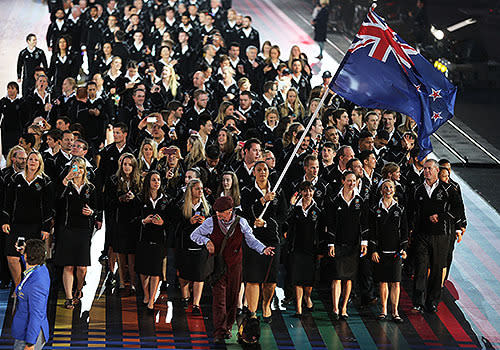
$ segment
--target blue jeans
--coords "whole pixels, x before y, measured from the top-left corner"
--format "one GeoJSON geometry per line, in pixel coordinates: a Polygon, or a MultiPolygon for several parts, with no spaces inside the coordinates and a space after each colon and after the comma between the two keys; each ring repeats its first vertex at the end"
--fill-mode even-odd
{"type": "MultiPolygon", "coordinates": [[[[34,348],[36,350],[41,350],[44,346],[46,341],[42,330],[40,330],[40,332],[37,338],[34,348]]],[[[26,345],[26,341],[22,340],[16,339],[14,343],[13,349],[16,350],[24,350],[24,349],[26,345]]]]}

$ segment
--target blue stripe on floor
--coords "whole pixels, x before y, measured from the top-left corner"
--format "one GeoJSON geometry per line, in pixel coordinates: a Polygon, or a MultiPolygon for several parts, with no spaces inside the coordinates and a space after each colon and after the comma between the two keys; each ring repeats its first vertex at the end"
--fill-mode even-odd
{"type": "Polygon", "coordinates": [[[10,289],[2,289],[4,290],[0,290],[0,335],[2,332],[4,323],[5,315],[7,309],[9,298],[10,293],[10,289]]]}

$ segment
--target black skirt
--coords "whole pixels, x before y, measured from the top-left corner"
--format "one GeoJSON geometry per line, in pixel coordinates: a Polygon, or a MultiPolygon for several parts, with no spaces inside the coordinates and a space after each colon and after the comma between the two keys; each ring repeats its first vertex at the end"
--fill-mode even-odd
{"type": "Polygon", "coordinates": [[[17,251],[15,247],[17,241],[19,237],[24,237],[26,242],[29,239],[41,239],[41,225],[35,225],[25,224],[27,225],[19,224],[11,224],[10,227],[10,234],[6,235],[4,252],[6,256],[10,256],[19,257],[21,256],[17,251]]]}
{"type": "Polygon", "coordinates": [[[357,275],[360,253],[360,249],[358,245],[354,246],[340,245],[335,245],[335,258],[329,258],[328,274],[330,280],[355,280],[357,275]]]}
{"type": "Polygon", "coordinates": [[[58,266],[91,266],[90,249],[92,233],[91,229],[81,228],[63,228],[57,231],[58,233],[55,256],[55,261],[58,266]]]}
{"type": "Polygon", "coordinates": [[[139,239],[138,235],[140,228],[138,224],[133,222],[131,223],[125,223],[119,222],[114,224],[112,231],[112,238],[111,245],[115,253],[128,254],[135,254],[137,249],[138,239],[139,239]]]}
{"type": "Polygon", "coordinates": [[[202,282],[206,279],[208,274],[205,267],[209,255],[208,250],[204,247],[197,249],[188,249],[176,248],[176,264],[179,271],[179,277],[185,280],[190,281],[202,282]]]}
{"type": "Polygon", "coordinates": [[[293,285],[300,286],[313,286],[314,282],[315,270],[315,256],[313,255],[301,252],[293,252],[291,258],[291,270],[293,285]]]}
{"type": "Polygon", "coordinates": [[[274,249],[275,255],[273,256],[262,255],[245,245],[243,251],[243,281],[250,283],[277,283],[278,275],[278,269],[280,258],[280,247],[278,246],[274,249]]]}
{"type": "Polygon", "coordinates": [[[137,273],[149,276],[162,276],[162,272],[163,260],[166,255],[166,248],[162,245],[153,242],[139,241],[137,247],[136,254],[135,269],[137,273]]]}
{"type": "Polygon", "coordinates": [[[380,257],[380,263],[373,263],[374,267],[374,279],[378,282],[400,282],[402,277],[402,259],[397,256],[395,258],[393,253],[386,254],[381,252],[380,257]]]}

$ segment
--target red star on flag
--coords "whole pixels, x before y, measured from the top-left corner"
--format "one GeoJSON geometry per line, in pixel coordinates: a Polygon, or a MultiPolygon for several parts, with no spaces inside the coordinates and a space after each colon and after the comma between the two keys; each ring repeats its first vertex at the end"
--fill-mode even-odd
{"type": "Polygon", "coordinates": [[[432,89],[432,93],[428,96],[433,98],[433,102],[434,101],[438,98],[442,98],[442,96],[440,94],[441,90],[436,90],[432,89]]]}
{"type": "Polygon", "coordinates": [[[435,123],[438,119],[443,119],[443,117],[441,115],[442,112],[437,112],[433,111],[433,114],[431,118],[432,118],[435,123]]]}

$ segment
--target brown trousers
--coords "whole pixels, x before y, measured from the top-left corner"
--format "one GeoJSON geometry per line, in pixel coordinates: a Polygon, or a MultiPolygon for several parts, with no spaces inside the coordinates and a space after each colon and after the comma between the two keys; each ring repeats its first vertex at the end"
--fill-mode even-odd
{"type": "Polygon", "coordinates": [[[242,263],[235,264],[237,265],[228,266],[226,272],[219,281],[215,283],[212,290],[213,302],[212,308],[213,314],[214,337],[224,337],[227,331],[231,330],[232,326],[236,319],[238,296],[242,279],[242,263]]]}

